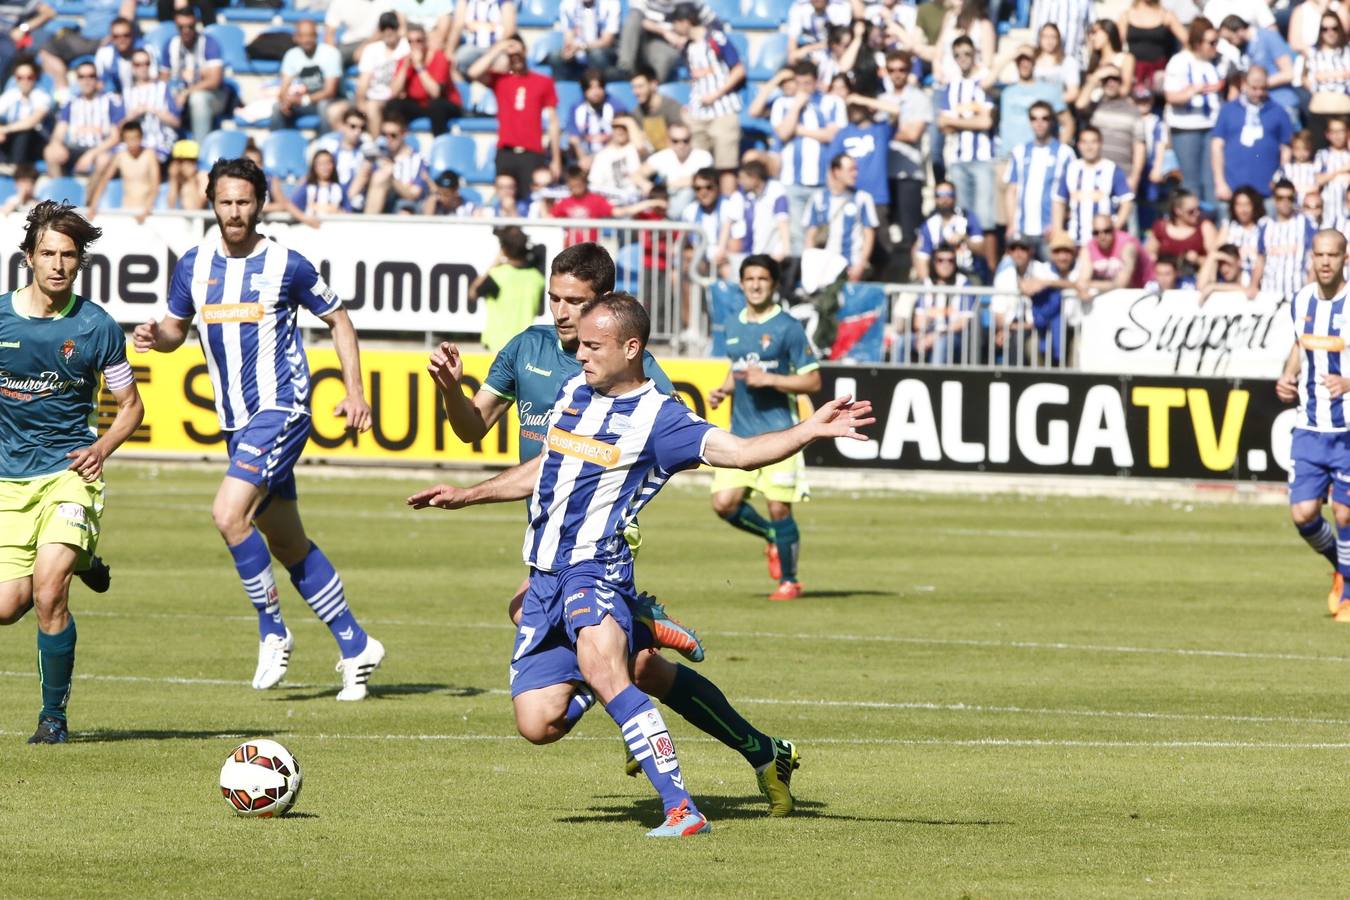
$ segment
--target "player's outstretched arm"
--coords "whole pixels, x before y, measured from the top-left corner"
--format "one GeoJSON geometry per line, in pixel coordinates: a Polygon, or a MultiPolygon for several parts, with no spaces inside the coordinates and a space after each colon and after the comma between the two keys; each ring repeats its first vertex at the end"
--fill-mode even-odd
{"type": "Polygon", "coordinates": [[[437,387],[442,404],[455,436],[465,443],[473,443],[482,440],[510,406],[512,402],[482,388],[470,399],[463,390],[463,361],[458,346],[449,342],[442,342],[430,355],[427,370],[437,387]]]}
{"type": "Polygon", "coordinates": [[[371,409],[365,398],[357,333],[345,308],[340,308],[321,318],[329,327],[342,372],[346,395],[334,410],[334,415],[345,417],[347,421],[347,428],[362,432],[370,430],[372,419],[371,409]]]}
{"type": "Polygon", "coordinates": [[[789,429],[767,433],[750,438],[741,438],[719,429],[709,432],[704,449],[704,459],[711,465],[724,468],[757,469],[787,459],[817,439],[844,438],[866,441],[870,439],[858,430],[875,423],[870,401],[855,401],[849,396],[843,396],[824,405],[808,419],[789,429]]]}
{"type": "Polygon", "coordinates": [[[133,346],[136,351],[142,353],[152,351],[171,352],[181,346],[187,337],[189,326],[189,321],[171,316],[167,316],[160,321],[150,320],[136,327],[133,332],[133,346]]]}
{"type": "Polygon", "coordinates": [[[113,421],[104,434],[88,447],[67,453],[67,458],[71,460],[69,469],[75,471],[87,482],[92,482],[101,478],[104,461],[125,442],[142,422],[145,411],[136,384],[133,380],[129,385],[110,391],[117,403],[117,411],[113,421]]]}
{"type": "Polygon", "coordinates": [[[407,504],[415,509],[431,508],[458,509],[468,506],[524,499],[532,494],[545,455],[541,454],[502,472],[492,478],[468,488],[439,484],[420,491],[407,498],[407,504]]]}

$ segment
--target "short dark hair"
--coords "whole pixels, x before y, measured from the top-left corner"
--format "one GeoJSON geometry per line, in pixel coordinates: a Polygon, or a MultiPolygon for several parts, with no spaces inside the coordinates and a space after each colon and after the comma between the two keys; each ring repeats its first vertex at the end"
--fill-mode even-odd
{"type": "Polygon", "coordinates": [[[675,7],[670,16],[670,22],[685,21],[696,23],[700,20],[699,9],[694,3],[682,2],[675,7]]]}
{"type": "Polygon", "coordinates": [[[603,89],[607,84],[604,71],[599,68],[595,67],[590,67],[585,70],[579,80],[579,84],[584,90],[590,87],[594,83],[598,83],[603,89]]]}
{"type": "Polygon", "coordinates": [[[596,242],[582,242],[566,248],[557,254],[552,260],[550,275],[571,275],[590,286],[597,296],[613,291],[616,277],[615,264],[609,253],[596,242]]]}
{"type": "Polygon", "coordinates": [[[1281,178],[1272,185],[1272,196],[1275,191],[1284,190],[1294,191],[1297,199],[1297,188],[1290,180],[1281,178]]]}
{"type": "Polygon", "coordinates": [[[1222,19],[1219,25],[1220,29],[1236,32],[1244,31],[1248,27],[1248,23],[1240,16],[1234,15],[1228,15],[1222,19]]]}
{"type": "Polygon", "coordinates": [[[800,76],[805,75],[809,75],[818,79],[818,68],[816,64],[808,59],[803,59],[792,65],[791,68],[794,74],[800,76]]]}
{"type": "Polygon", "coordinates": [[[719,174],[717,169],[713,167],[704,167],[695,172],[693,179],[711,180],[716,185],[719,180],[719,174]]]}
{"type": "Polygon", "coordinates": [[[255,162],[247,158],[227,159],[222,158],[216,161],[209,172],[206,193],[208,201],[213,204],[217,182],[222,178],[233,178],[250,182],[254,188],[256,198],[259,209],[265,204],[268,193],[268,185],[265,173],[255,162]]]}
{"type": "Polygon", "coordinates": [[[852,158],[847,152],[840,152],[830,159],[829,165],[830,171],[835,171],[842,167],[845,160],[852,158]]]}
{"type": "Polygon", "coordinates": [[[933,253],[934,259],[939,254],[951,254],[954,258],[957,254],[956,248],[952,245],[944,241],[937,245],[933,253]]]}
{"type": "Polygon", "coordinates": [[[396,12],[389,11],[379,15],[377,22],[377,30],[398,29],[400,26],[399,16],[396,12]]]}
{"type": "Polygon", "coordinates": [[[644,62],[637,64],[633,71],[632,78],[641,77],[653,82],[660,82],[655,69],[649,64],[644,62]]]}
{"type": "Polygon", "coordinates": [[[1048,114],[1053,122],[1055,115],[1053,107],[1049,102],[1042,100],[1037,100],[1028,108],[1028,115],[1038,110],[1042,110],[1048,114]]]}
{"type": "Polygon", "coordinates": [[[173,16],[175,19],[180,18],[192,18],[195,22],[199,18],[194,7],[188,5],[175,10],[173,16]]]}
{"type": "Polygon", "coordinates": [[[1092,125],[1086,125],[1078,130],[1078,137],[1080,138],[1089,133],[1094,134],[1100,141],[1102,136],[1100,129],[1092,125]]]}
{"type": "Polygon", "coordinates": [[[762,181],[767,181],[769,177],[767,167],[763,161],[757,159],[753,159],[744,163],[741,167],[741,171],[762,181]]]}
{"type": "Polygon", "coordinates": [[[402,131],[407,131],[409,123],[405,115],[396,109],[389,109],[384,112],[382,120],[382,124],[393,124],[399,127],[402,131]]]}
{"type": "Polygon", "coordinates": [[[123,121],[119,128],[119,133],[124,135],[130,132],[138,133],[143,135],[143,128],[139,119],[129,119],[123,121]]]}
{"type": "Polygon", "coordinates": [[[974,50],[974,42],[968,35],[962,34],[955,38],[952,42],[951,46],[953,50],[959,46],[963,46],[968,47],[974,50]]]}
{"type": "Polygon", "coordinates": [[[363,129],[368,123],[368,117],[362,110],[355,106],[352,106],[344,113],[343,118],[344,123],[349,118],[355,117],[361,121],[363,129]]]}
{"type": "Polygon", "coordinates": [[[581,318],[603,311],[611,315],[617,324],[619,340],[624,341],[634,338],[638,339],[640,346],[645,347],[650,337],[650,317],[644,306],[630,293],[609,291],[583,305],[580,314],[581,318]]]}
{"type": "Polygon", "coordinates": [[[1179,270],[1180,266],[1178,257],[1170,254],[1160,254],[1155,261],[1155,270],[1158,266],[1167,265],[1179,270]]]}
{"type": "Polygon", "coordinates": [[[38,203],[27,215],[24,237],[19,247],[25,258],[31,257],[43,233],[50,229],[68,237],[75,243],[81,269],[87,264],[87,249],[102,236],[102,229],[92,224],[76,211],[73,205],[63,202],[48,200],[38,203]]]}
{"type": "Polygon", "coordinates": [[[514,260],[524,260],[528,258],[529,239],[518,226],[507,226],[497,230],[497,235],[502,252],[508,258],[514,260]]]}
{"type": "Polygon", "coordinates": [[[577,178],[586,178],[586,172],[579,165],[573,164],[568,166],[564,173],[565,180],[571,180],[577,178]]]}
{"type": "Polygon", "coordinates": [[[739,271],[740,278],[744,279],[747,269],[753,267],[767,270],[774,284],[777,285],[781,279],[781,267],[777,260],[766,254],[753,254],[746,257],[741,263],[739,271]]]}

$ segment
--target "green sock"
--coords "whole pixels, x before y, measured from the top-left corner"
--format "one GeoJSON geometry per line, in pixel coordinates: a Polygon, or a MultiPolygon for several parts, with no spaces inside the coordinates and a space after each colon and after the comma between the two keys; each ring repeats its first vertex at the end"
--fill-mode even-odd
{"type": "Polygon", "coordinates": [[[774,759],[774,746],[770,738],[750,725],[730,704],[719,688],[705,677],[683,665],[678,665],[671,691],[660,701],[690,723],[740,753],[756,770],[774,759]]]}
{"type": "Polygon", "coordinates": [[[38,655],[38,666],[43,702],[41,716],[65,720],[73,673],[77,635],[75,621],[72,615],[66,628],[58,634],[46,634],[39,629],[37,637],[38,655]]]}
{"type": "Polygon", "coordinates": [[[750,504],[742,502],[738,508],[731,516],[725,517],[725,521],[739,529],[756,535],[767,541],[773,541],[774,526],[757,512],[750,504]]]}
{"type": "Polygon", "coordinates": [[[781,568],[781,581],[796,581],[797,563],[799,552],[800,537],[798,527],[794,519],[790,516],[784,519],[777,520],[773,523],[774,539],[778,549],[781,568]]]}

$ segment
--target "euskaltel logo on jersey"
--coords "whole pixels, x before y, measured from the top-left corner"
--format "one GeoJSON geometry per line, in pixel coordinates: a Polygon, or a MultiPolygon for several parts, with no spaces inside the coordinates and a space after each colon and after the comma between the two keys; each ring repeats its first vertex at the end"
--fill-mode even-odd
{"type": "Polygon", "coordinates": [[[85,383],[82,377],[70,379],[63,377],[62,373],[49,371],[35,377],[28,377],[0,370],[0,390],[4,395],[15,399],[30,400],[35,397],[59,394],[81,386],[85,383]]]}

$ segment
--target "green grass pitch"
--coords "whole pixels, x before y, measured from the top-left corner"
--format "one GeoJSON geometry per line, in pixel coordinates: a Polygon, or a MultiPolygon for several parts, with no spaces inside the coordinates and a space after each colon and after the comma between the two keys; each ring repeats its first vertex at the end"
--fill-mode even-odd
{"type": "Polygon", "coordinates": [[[1326,566],[1297,539],[1281,507],[823,492],[800,510],[807,598],[772,605],[759,546],[714,518],[702,485],[678,479],[646,512],[639,582],[702,632],[710,655],[702,667],[762,730],[799,741],[798,812],[787,820],[768,820],[751,771],[738,756],[668,714],[689,785],[715,826],[711,837],[656,843],[642,836],[661,816],[648,783],[623,777],[616,727],[598,708],[563,742],[539,749],[514,736],[505,676],[512,641],[503,606],[521,576],[519,507],[410,513],[401,499],[424,482],[378,476],[300,479],[308,529],[339,567],[357,616],[390,650],[367,703],[336,704],[335,645],[281,576],[284,608],[297,642],[287,683],[265,694],[248,688],[257,649],[253,616],[208,517],[217,471],[121,464],[112,469],[102,549],[115,571],[109,595],[73,588],[80,637],[69,746],[25,747],[38,710],[32,617],[0,632],[0,896],[915,896],[1345,896],[1348,627],[1326,617],[1326,566]],[[307,779],[294,815],[275,821],[235,819],[217,792],[216,775],[227,753],[244,736],[273,736],[298,755],[307,779]]]}

